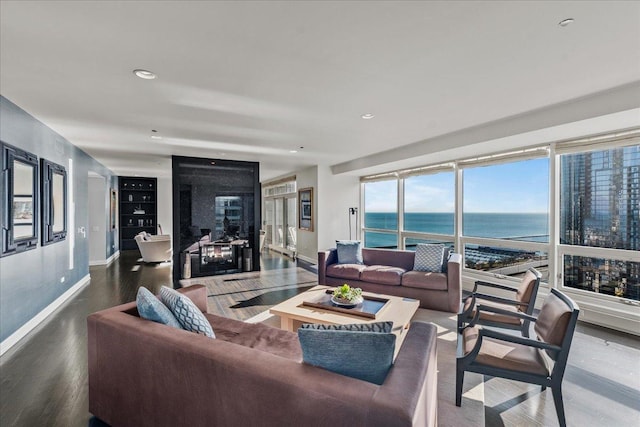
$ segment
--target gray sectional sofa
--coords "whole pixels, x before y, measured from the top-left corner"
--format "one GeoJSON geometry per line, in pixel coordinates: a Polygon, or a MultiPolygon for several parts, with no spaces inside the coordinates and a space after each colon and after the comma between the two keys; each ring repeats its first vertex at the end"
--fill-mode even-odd
{"type": "Polygon", "coordinates": [[[411,298],[420,300],[420,307],[425,308],[457,313],[459,309],[461,298],[461,254],[451,253],[445,261],[441,272],[432,273],[413,270],[415,252],[408,251],[384,249],[362,248],[363,264],[338,264],[337,248],[318,252],[318,284],[333,286],[347,284],[371,292],[411,298]]]}

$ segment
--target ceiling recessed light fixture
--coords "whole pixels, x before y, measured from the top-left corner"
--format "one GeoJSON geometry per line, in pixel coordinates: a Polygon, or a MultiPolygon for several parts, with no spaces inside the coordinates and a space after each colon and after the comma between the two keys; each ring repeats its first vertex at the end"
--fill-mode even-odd
{"type": "Polygon", "coordinates": [[[368,120],[371,119],[375,117],[374,114],[368,113],[361,115],[362,119],[368,120]]]}
{"type": "Polygon", "coordinates": [[[151,135],[151,139],[154,139],[159,140],[163,138],[159,135],[151,135]]]}
{"type": "Polygon", "coordinates": [[[574,19],[572,18],[568,18],[559,22],[558,25],[562,27],[565,27],[569,25],[574,22],[574,19]]]}
{"type": "Polygon", "coordinates": [[[150,80],[157,78],[156,74],[150,71],[142,69],[135,69],[134,71],[133,69],[133,73],[140,78],[150,80]]]}

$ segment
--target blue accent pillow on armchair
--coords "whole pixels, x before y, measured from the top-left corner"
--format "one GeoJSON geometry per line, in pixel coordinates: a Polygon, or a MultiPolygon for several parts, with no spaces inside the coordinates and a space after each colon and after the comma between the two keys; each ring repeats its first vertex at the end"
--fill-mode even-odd
{"type": "Polygon", "coordinates": [[[171,326],[179,329],[183,329],[181,325],[169,309],[154,295],[145,287],[140,287],[137,292],[136,303],[139,315],[142,318],[171,326]]]}
{"type": "Polygon", "coordinates": [[[374,332],[353,330],[352,325],[332,326],[330,330],[321,325],[303,326],[297,330],[303,354],[303,362],[320,367],[334,372],[380,385],[384,382],[388,372],[392,365],[395,347],[396,336],[390,332],[391,325],[386,329],[385,325],[374,329],[389,330],[389,332],[374,332]]]}
{"type": "Polygon", "coordinates": [[[336,240],[337,255],[338,259],[338,264],[363,264],[361,241],[341,240],[336,240]]]}

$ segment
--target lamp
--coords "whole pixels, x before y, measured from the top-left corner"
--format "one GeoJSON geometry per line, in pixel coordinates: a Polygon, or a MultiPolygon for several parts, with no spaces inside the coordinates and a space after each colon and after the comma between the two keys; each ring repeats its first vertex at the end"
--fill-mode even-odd
{"type": "Polygon", "coordinates": [[[358,215],[357,217],[358,208],[356,207],[351,207],[349,208],[348,209],[349,229],[349,239],[351,240],[352,233],[351,222],[351,218],[354,214],[355,216],[355,222],[356,236],[357,238],[358,222],[358,215]]]}

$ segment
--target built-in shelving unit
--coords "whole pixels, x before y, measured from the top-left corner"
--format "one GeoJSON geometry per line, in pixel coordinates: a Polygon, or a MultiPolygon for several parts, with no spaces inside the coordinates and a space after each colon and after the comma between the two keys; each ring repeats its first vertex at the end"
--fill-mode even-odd
{"type": "Polygon", "coordinates": [[[135,236],[142,231],[146,231],[151,234],[156,234],[157,226],[157,178],[129,177],[120,176],[119,179],[119,198],[120,250],[138,249],[135,240],[135,236]]]}

